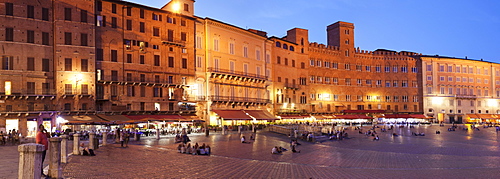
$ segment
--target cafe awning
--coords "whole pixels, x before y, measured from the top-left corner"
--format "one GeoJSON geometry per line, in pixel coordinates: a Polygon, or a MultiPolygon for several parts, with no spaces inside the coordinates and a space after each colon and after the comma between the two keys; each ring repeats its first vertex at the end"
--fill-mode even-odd
{"type": "Polygon", "coordinates": [[[244,110],[248,115],[256,119],[257,120],[277,120],[279,119],[267,111],[263,110],[244,110]]]}
{"type": "Polygon", "coordinates": [[[381,117],[384,118],[408,118],[406,119],[410,118],[414,118],[409,114],[385,114],[381,117]]]}
{"type": "Polygon", "coordinates": [[[370,113],[383,113],[386,111],[384,110],[343,110],[344,113],[365,113],[363,114],[370,113]]]}
{"type": "Polygon", "coordinates": [[[312,116],[308,115],[280,115],[280,118],[283,119],[302,119],[309,118],[312,116]]]}
{"type": "Polygon", "coordinates": [[[372,119],[374,118],[364,115],[335,115],[335,119],[372,119]]]}
{"type": "Polygon", "coordinates": [[[216,113],[217,113],[218,116],[225,120],[253,120],[250,116],[246,115],[246,113],[242,110],[211,110],[216,113]]]}
{"type": "Polygon", "coordinates": [[[130,124],[138,122],[133,120],[132,120],[128,118],[124,115],[111,115],[101,114],[97,114],[97,116],[105,120],[110,121],[110,123],[115,124],[130,124]]]}
{"type": "Polygon", "coordinates": [[[174,122],[185,119],[185,118],[177,114],[173,114],[171,115],[123,115],[126,117],[132,120],[140,122],[155,121],[172,121],[174,122]]]}
{"type": "Polygon", "coordinates": [[[64,124],[69,125],[86,125],[84,124],[91,125],[98,125],[109,124],[110,122],[106,120],[102,119],[95,115],[81,115],[77,116],[58,116],[60,117],[67,121],[69,121],[64,123],[64,124]]]}

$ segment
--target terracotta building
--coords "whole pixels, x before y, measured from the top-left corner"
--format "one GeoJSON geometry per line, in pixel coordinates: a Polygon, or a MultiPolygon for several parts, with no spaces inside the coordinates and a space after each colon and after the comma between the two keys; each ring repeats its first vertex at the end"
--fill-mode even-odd
{"type": "Polygon", "coordinates": [[[159,9],[125,1],[111,0],[81,0],[77,1],[59,0],[5,0],[0,3],[0,53],[2,64],[0,71],[0,130],[20,130],[23,136],[32,136],[38,124],[43,124],[52,130],[60,127],[61,119],[116,120],[145,118],[166,119],[173,116],[191,116],[186,118],[203,121],[208,125],[223,125],[257,123],[300,118],[304,116],[326,116],[368,113],[370,116],[423,114],[434,118],[434,122],[489,122],[497,120],[500,91],[500,64],[475,60],[423,55],[412,52],[401,52],[379,49],[373,51],[361,50],[354,43],[354,24],[346,22],[337,22],[327,26],[327,45],[309,41],[307,29],[293,28],[283,37],[269,37],[265,31],[241,28],[215,19],[194,16],[194,0],[172,0],[159,9]]]}
{"type": "Polygon", "coordinates": [[[193,81],[195,73],[194,64],[194,28],[193,7],[194,1],[188,0],[186,1],[175,1],[180,4],[170,3],[159,9],[149,7],[123,1],[97,1],[96,14],[97,21],[96,26],[96,71],[97,75],[96,94],[96,111],[121,113],[126,112],[136,112],[142,113],[155,111],[161,113],[165,112],[194,111],[194,105],[187,104],[191,99],[187,85],[193,81]],[[178,12],[169,11],[174,5],[183,7],[178,12]]]}
{"type": "Polygon", "coordinates": [[[499,116],[495,115],[500,113],[498,109],[499,105],[500,90],[500,64],[480,60],[476,60],[439,56],[419,56],[418,58],[422,63],[422,68],[424,71],[420,77],[423,81],[423,97],[425,114],[434,117],[436,122],[454,123],[477,122],[494,122],[498,123],[499,116]]]}
{"type": "Polygon", "coordinates": [[[240,124],[258,120],[262,121],[272,120],[276,118],[269,113],[272,109],[269,93],[271,66],[270,60],[271,52],[271,43],[267,40],[267,36],[265,32],[254,30],[247,30],[209,18],[198,18],[196,26],[196,67],[197,75],[195,89],[200,99],[197,104],[197,114],[212,125],[219,125],[240,124]]]}

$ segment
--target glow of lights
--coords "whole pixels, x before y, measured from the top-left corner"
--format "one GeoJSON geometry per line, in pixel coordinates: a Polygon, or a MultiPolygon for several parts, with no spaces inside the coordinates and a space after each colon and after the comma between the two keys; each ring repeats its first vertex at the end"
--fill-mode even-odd
{"type": "Polygon", "coordinates": [[[83,80],[83,75],[81,74],[76,74],[75,77],[75,82],[77,83],[83,80]]]}
{"type": "Polygon", "coordinates": [[[326,93],[324,94],[323,95],[323,99],[326,100],[330,100],[330,94],[326,93]]]}
{"type": "Polygon", "coordinates": [[[5,95],[11,95],[11,81],[5,81],[5,87],[4,85],[5,89],[5,95]]]}
{"type": "Polygon", "coordinates": [[[62,123],[66,123],[70,121],[63,119],[63,118],[58,116],[56,119],[56,121],[58,124],[62,123]]]}
{"type": "Polygon", "coordinates": [[[283,103],[282,109],[283,108],[287,108],[288,104],[289,103],[283,103]]]}
{"type": "Polygon", "coordinates": [[[295,107],[295,103],[291,103],[291,106],[289,107],[294,108],[295,107]]]}
{"type": "Polygon", "coordinates": [[[498,105],[497,100],[493,99],[488,99],[487,102],[488,106],[493,107],[498,107],[498,105]]]}
{"type": "Polygon", "coordinates": [[[180,3],[179,2],[175,2],[172,6],[172,11],[176,13],[179,13],[181,8],[180,5],[180,3]]]}
{"type": "Polygon", "coordinates": [[[444,98],[438,97],[434,97],[430,100],[432,100],[432,104],[435,105],[442,105],[444,100],[442,99],[444,98]]]}

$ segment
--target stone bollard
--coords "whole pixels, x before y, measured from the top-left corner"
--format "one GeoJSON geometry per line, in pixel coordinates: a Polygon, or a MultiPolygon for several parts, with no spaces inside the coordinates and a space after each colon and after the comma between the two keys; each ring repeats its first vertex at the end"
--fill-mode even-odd
{"type": "Polygon", "coordinates": [[[95,144],[95,139],[94,141],[95,137],[95,133],[94,132],[90,132],[89,135],[89,149],[95,150],[95,146],[99,144],[95,144]]]}
{"type": "Polygon", "coordinates": [[[238,126],[238,134],[241,134],[241,130],[242,126],[238,126]]]}
{"type": "Polygon", "coordinates": [[[61,161],[61,141],[62,139],[58,137],[54,137],[49,139],[50,143],[49,144],[50,146],[49,151],[50,155],[49,166],[49,175],[51,178],[55,178],[57,179],[62,178],[61,161]]]}
{"type": "Polygon", "coordinates": [[[21,179],[26,179],[41,178],[42,173],[41,173],[43,165],[42,160],[42,153],[44,150],[44,146],[40,144],[30,143],[28,144],[23,144],[18,146],[19,158],[19,163],[18,178],[21,179]]]}
{"type": "Polygon", "coordinates": [[[225,127],[223,125],[222,130],[222,134],[225,135],[225,127]]]}
{"type": "Polygon", "coordinates": [[[103,137],[102,141],[103,139],[102,143],[103,147],[105,145],[107,145],[107,132],[102,132],[103,136],[103,137]]]}
{"type": "Polygon", "coordinates": [[[67,163],[67,156],[68,148],[67,150],[68,146],[67,148],[68,140],[68,135],[62,135],[61,138],[62,138],[61,145],[61,163],[67,163]]]}
{"type": "Polygon", "coordinates": [[[159,140],[160,138],[160,130],[158,129],[156,129],[156,139],[159,140]]]}
{"type": "Polygon", "coordinates": [[[80,135],[78,134],[73,134],[74,139],[73,142],[73,155],[80,155],[79,149],[80,137],[79,139],[80,135]]]}
{"type": "Polygon", "coordinates": [[[134,134],[134,139],[135,141],[139,141],[139,137],[140,139],[139,134],[140,136],[139,132],[139,131],[136,130],[136,132],[134,134]]]}

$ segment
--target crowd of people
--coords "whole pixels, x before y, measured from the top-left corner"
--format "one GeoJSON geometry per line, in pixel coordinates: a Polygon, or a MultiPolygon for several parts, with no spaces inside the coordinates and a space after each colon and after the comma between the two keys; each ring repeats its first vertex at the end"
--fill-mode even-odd
{"type": "Polygon", "coordinates": [[[17,145],[20,144],[21,141],[20,140],[22,137],[21,133],[20,133],[14,129],[13,129],[6,132],[0,131],[0,144],[3,145],[9,144],[13,145],[17,145]]]}
{"type": "Polygon", "coordinates": [[[187,145],[183,143],[180,143],[177,148],[179,153],[189,154],[196,155],[210,155],[211,149],[209,145],[206,145],[204,142],[200,147],[198,143],[195,143],[192,147],[191,143],[187,143],[187,145]]]}

